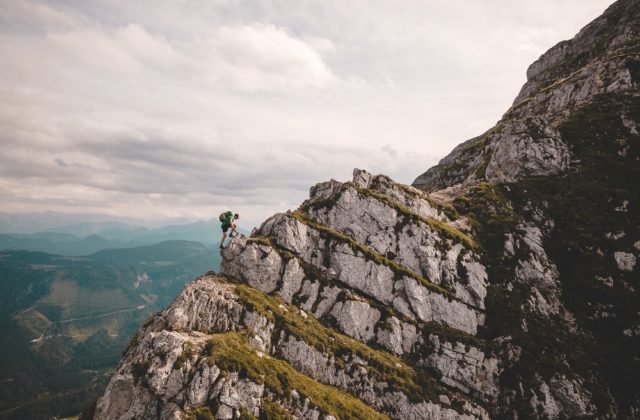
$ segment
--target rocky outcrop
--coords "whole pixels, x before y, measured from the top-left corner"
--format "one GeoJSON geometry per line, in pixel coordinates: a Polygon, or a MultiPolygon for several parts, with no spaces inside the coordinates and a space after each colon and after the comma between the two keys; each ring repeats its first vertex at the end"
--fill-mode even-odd
{"type": "Polygon", "coordinates": [[[523,177],[555,175],[565,173],[570,167],[572,157],[569,145],[561,136],[557,129],[570,117],[572,112],[602,95],[633,95],[640,85],[640,25],[639,21],[640,5],[637,0],[621,0],[610,6],[604,14],[585,27],[571,40],[561,42],[544,54],[530,66],[527,72],[527,80],[513,104],[496,126],[483,135],[465,142],[456,148],[436,166],[416,178],[412,185],[432,192],[459,183],[471,185],[485,179],[493,183],[513,182],[523,177]]]}
{"type": "Polygon", "coordinates": [[[570,153],[568,147],[561,139],[559,132],[551,127],[545,119],[540,117],[536,117],[523,120],[513,120],[504,124],[500,133],[492,143],[493,151],[485,169],[485,177],[489,182],[496,183],[513,182],[522,177],[529,176],[554,175],[562,174],[568,170],[570,161],[570,153]]]}
{"type": "Polygon", "coordinates": [[[335,332],[295,306],[244,285],[233,283],[211,272],[188,285],[170,307],[150,320],[137,334],[126,353],[120,366],[97,405],[95,419],[153,418],[170,419],[187,418],[200,410],[224,419],[237,418],[241,415],[285,413],[298,418],[340,418],[345,415],[361,418],[393,417],[398,418],[487,418],[486,410],[465,396],[440,385],[436,379],[424,376],[402,359],[335,332]]]}
{"type": "Polygon", "coordinates": [[[221,276],[207,275],[188,285],[167,310],[156,316],[137,335],[98,406],[96,418],[115,419],[137,417],[183,418],[203,406],[218,418],[235,418],[244,412],[256,416],[276,408],[297,417],[341,417],[345,405],[362,419],[378,413],[394,418],[488,418],[486,406],[494,403],[500,394],[497,382],[501,367],[496,355],[504,343],[489,343],[475,335],[484,323],[488,277],[478,253],[477,244],[466,234],[455,227],[455,212],[413,188],[355,169],[353,181],[321,183],[311,189],[311,196],[298,210],[271,217],[248,238],[237,237],[222,252],[221,276]],[[270,368],[276,380],[264,378],[270,368]]]}

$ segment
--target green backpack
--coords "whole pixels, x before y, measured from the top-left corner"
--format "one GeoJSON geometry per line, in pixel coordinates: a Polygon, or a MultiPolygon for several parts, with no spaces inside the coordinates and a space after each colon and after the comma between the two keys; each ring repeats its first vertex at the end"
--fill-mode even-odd
{"type": "Polygon", "coordinates": [[[233,213],[230,211],[225,211],[219,215],[219,221],[221,222],[225,222],[225,220],[233,213]]]}

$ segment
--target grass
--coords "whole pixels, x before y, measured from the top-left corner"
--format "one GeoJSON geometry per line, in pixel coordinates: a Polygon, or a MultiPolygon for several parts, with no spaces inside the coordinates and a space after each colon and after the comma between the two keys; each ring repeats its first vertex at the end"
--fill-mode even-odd
{"type": "Polygon", "coordinates": [[[311,400],[313,404],[321,410],[338,418],[371,419],[387,419],[388,417],[374,410],[358,399],[336,388],[322,384],[305,375],[301,374],[285,361],[265,355],[258,355],[254,349],[250,347],[245,336],[236,332],[229,332],[214,335],[210,340],[211,346],[210,362],[227,371],[236,372],[255,381],[264,385],[278,396],[282,398],[288,398],[290,391],[294,389],[311,400]]]}
{"type": "MultiPolygon", "coordinates": [[[[338,333],[331,329],[324,326],[314,317],[309,315],[304,319],[299,313],[297,307],[285,303],[279,298],[267,295],[246,285],[241,284],[236,287],[236,293],[243,304],[254,311],[264,316],[272,322],[280,329],[322,352],[334,355],[337,365],[341,364],[337,356],[351,354],[360,357],[368,362],[367,368],[370,375],[381,381],[387,382],[391,390],[403,392],[413,401],[437,401],[440,394],[447,394],[434,379],[427,376],[422,372],[417,372],[400,358],[390,353],[372,348],[359,341],[338,333]]],[[[432,326],[434,333],[437,328],[432,326]]]]}
{"type": "Polygon", "coordinates": [[[260,420],[293,420],[294,418],[292,414],[286,409],[276,402],[266,398],[263,398],[261,402],[261,407],[260,420]]]}
{"type": "Polygon", "coordinates": [[[472,187],[467,195],[456,197],[454,204],[460,213],[468,217],[480,242],[485,266],[488,259],[492,261],[502,255],[505,235],[514,232],[519,221],[519,217],[514,212],[505,193],[505,188],[484,182],[472,187]],[[493,255],[487,255],[488,251],[493,255]]]}
{"type": "Polygon", "coordinates": [[[247,238],[246,242],[249,243],[254,243],[263,245],[271,247],[274,247],[273,241],[270,237],[262,236],[253,236],[248,238],[247,238]]]}
{"type": "Polygon", "coordinates": [[[195,407],[187,410],[185,420],[215,420],[215,418],[211,411],[208,407],[195,407]]]}
{"type": "Polygon", "coordinates": [[[381,255],[369,248],[361,244],[344,234],[319,223],[309,220],[306,215],[299,211],[287,212],[287,214],[302,223],[318,231],[323,234],[341,242],[348,244],[354,252],[359,252],[372,261],[379,265],[383,265],[389,267],[396,275],[414,278],[431,291],[441,294],[448,298],[457,300],[450,291],[424,277],[395,261],[381,255]]]}

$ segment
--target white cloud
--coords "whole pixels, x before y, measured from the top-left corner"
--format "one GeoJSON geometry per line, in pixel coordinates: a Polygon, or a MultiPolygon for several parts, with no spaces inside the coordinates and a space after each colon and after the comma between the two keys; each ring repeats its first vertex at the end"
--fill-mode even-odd
{"type": "Polygon", "coordinates": [[[207,69],[214,74],[213,78],[227,81],[239,89],[251,91],[258,90],[276,91],[289,88],[322,88],[335,78],[318,52],[312,46],[301,40],[292,37],[283,30],[272,25],[256,24],[233,27],[221,27],[216,36],[208,45],[213,46],[212,58],[207,69]]]}
{"type": "Polygon", "coordinates": [[[32,85],[36,82],[46,82],[49,88],[74,81],[83,83],[79,77],[93,76],[108,84],[118,77],[134,77],[143,79],[149,75],[175,78],[179,76],[194,83],[220,90],[239,90],[243,92],[287,92],[293,89],[321,88],[336,80],[320,53],[330,48],[332,42],[318,38],[312,39],[313,45],[290,35],[282,28],[266,24],[256,23],[251,25],[222,26],[205,38],[186,41],[171,41],[160,35],[151,33],[139,24],[130,24],[109,29],[89,25],[23,38],[4,34],[0,50],[14,67],[19,62],[20,68],[6,68],[2,75],[16,84],[32,85]],[[42,74],[43,64],[55,74],[42,74]],[[16,43],[27,43],[29,48],[15,48],[16,43]],[[103,77],[113,78],[106,81],[103,77]]]}
{"type": "Polygon", "coordinates": [[[525,4],[515,0],[468,2],[464,9],[447,1],[424,2],[376,0],[292,2],[241,0],[236,2],[164,1],[26,1],[0,3],[0,168],[0,197],[4,211],[18,212],[47,210],[100,213],[148,218],[175,217],[209,217],[230,206],[242,212],[244,221],[256,223],[274,212],[297,206],[314,183],[332,178],[349,179],[353,166],[384,173],[408,183],[459,143],[486,130],[504,113],[524,81],[526,67],[542,52],[560,40],[569,37],[606,7],[610,0],[539,0],[525,4]]]}

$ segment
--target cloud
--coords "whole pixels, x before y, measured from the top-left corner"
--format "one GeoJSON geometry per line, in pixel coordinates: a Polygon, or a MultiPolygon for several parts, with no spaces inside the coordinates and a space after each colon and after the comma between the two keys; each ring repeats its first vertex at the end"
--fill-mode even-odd
{"type": "MultiPolygon", "coordinates": [[[[313,39],[315,47],[302,40],[289,35],[283,28],[258,23],[253,25],[223,26],[205,38],[179,42],[171,41],[160,35],[151,33],[139,24],[131,24],[106,30],[90,26],[50,33],[43,37],[31,37],[29,51],[4,48],[10,61],[20,62],[33,68],[44,61],[57,73],[58,78],[50,81],[54,83],[64,82],[67,74],[74,78],[80,73],[95,72],[98,77],[103,75],[114,78],[119,76],[140,77],[147,73],[175,77],[175,72],[180,72],[181,76],[195,84],[206,84],[206,88],[239,90],[245,92],[278,92],[293,89],[322,88],[336,79],[318,51],[325,50],[332,44],[328,40],[313,39]]],[[[12,78],[20,78],[19,71],[12,78]]],[[[5,39],[6,46],[11,40],[5,39]]]]}
{"type": "MultiPolygon", "coordinates": [[[[211,47],[207,69],[211,72],[213,79],[228,83],[242,90],[252,91],[257,90],[277,90],[291,88],[320,88],[334,81],[333,73],[324,62],[319,52],[306,42],[288,35],[285,30],[272,25],[257,24],[232,27],[221,27],[214,38],[205,43],[204,47],[211,47]]],[[[330,41],[315,39],[314,44],[325,50],[331,45],[330,41]]]]}
{"type": "MultiPolygon", "coordinates": [[[[51,152],[14,145],[0,154],[0,178],[6,182],[1,193],[6,204],[5,211],[21,207],[35,208],[36,203],[46,203],[49,210],[71,208],[75,211],[100,212],[106,204],[110,211],[142,218],[174,217],[178,215],[206,218],[217,211],[216,206],[232,205],[242,211],[249,223],[258,224],[265,214],[255,214],[251,209],[272,206],[271,211],[295,208],[307,195],[310,186],[327,179],[327,171],[340,179],[348,179],[355,165],[377,172],[392,173],[406,177],[405,182],[430,159],[433,164],[436,159],[417,153],[401,153],[389,147],[376,150],[304,143],[211,143],[204,147],[195,140],[172,134],[138,127],[116,133],[91,128],[68,138],[68,149],[51,152]]],[[[10,138],[2,137],[2,142],[8,145],[10,138]]]]}
{"type": "Polygon", "coordinates": [[[541,0],[533,5],[515,1],[494,0],[466,5],[465,10],[446,2],[335,1],[282,3],[269,0],[225,2],[94,1],[62,0],[54,2],[29,0],[0,3],[0,145],[0,196],[4,211],[20,212],[48,210],[111,214],[153,219],[175,217],[211,217],[230,206],[242,213],[244,222],[257,224],[274,212],[297,206],[307,195],[310,185],[332,178],[347,180],[355,166],[409,183],[461,141],[485,131],[504,113],[524,81],[526,67],[545,49],[576,32],[611,2],[603,0],[541,0]]]}

